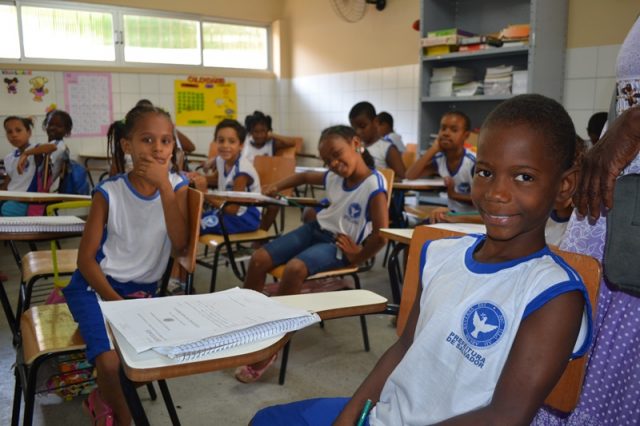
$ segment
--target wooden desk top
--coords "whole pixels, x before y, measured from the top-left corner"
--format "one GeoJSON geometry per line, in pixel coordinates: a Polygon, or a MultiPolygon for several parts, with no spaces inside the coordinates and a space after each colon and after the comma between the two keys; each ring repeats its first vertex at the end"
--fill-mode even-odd
{"type": "MultiPolygon", "coordinates": [[[[148,351],[138,354],[134,350],[117,330],[110,328],[114,337],[114,343],[123,363],[123,368],[128,378],[135,382],[151,381],[219,370],[254,363],[268,358],[281,349],[294,333],[288,333],[258,342],[230,349],[222,352],[211,354],[199,360],[190,362],[180,362],[158,354],[152,351],[148,351]]],[[[381,312],[386,309],[387,299],[367,290],[347,290],[338,292],[316,293],[276,297],[285,304],[317,312],[323,320],[348,316],[353,316],[381,312]]]]}
{"type": "Polygon", "coordinates": [[[411,241],[412,235],[414,230],[411,228],[380,228],[380,234],[384,237],[390,240],[398,242],[404,244],[409,245],[411,241]]]}
{"type": "Polygon", "coordinates": [[[106,150],[104,151],[96,151],[92,152],[86,151],[80,153],[79,156],[80,157],[87,159],[106,160],[108,160],[109,157],[106,150]]]}
{"type": "Polygon", "coordinates": [[[422,191],[445,188],[444,179],[440,178],[427,178],[429,179],[404,180],[400,182],[394,182],[393,187],[394,190],[405,190],[422,191]]]}
{"type": "Polygon", "coordinates": [[[227,196],[211,192],[209,193],[204,193],[205,200],[224,200],[243,205],[253,205],[260,206],[269,204],[296,207],[300,206],[309,207],[328,206],[328,202],[321,203],[320,201],[310,197],[293,197],[289,196],[285,197],[287,201],[280,199],[282,201],[277,202],[262,198],[261,194],[256,194],[255,198],[251,197],[249,192],[246,196],[239,197],[227,196]]]}
{"type": "Polygon", "coordinates": [[[72,194],[50,193],[31,192],[21,191],[0,191],[0,201],[18,201],[30,203],[51,203],[67,201],[87,200],[91,200],[91,195],[76,195],[72,194]]]}

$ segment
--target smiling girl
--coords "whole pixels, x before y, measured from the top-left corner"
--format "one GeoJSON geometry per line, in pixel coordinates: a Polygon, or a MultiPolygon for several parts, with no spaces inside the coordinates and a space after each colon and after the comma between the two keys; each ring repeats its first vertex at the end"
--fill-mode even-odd
{"type": "Polygon", "coordinates": [[[79,247],[78,268],[72,276],[70,284],[63,290],[69,308],[79,326],[80,332],[87,346],[87,357],[96,367],[98,388],[90,394],[85,406],[92,418],[94,424],[131,424],[131,418],[119,382],[119,359],[112,347],[98,301],[109,301],[135,297],[153,297],[172,249],[180,252],[186,247],[188,240],[186,208],[187,181],[179,175],[170,172],[175,146],[172,121],[167,113],[156,107],[137,107],[128,112],[124,122],[124,136],[119,142],[121,149],[115,151],[122,162],[126,153],[133,159],[133,169],[127,174],[119,174],[100,183],[95,189],[91,208],[79,247]]]}

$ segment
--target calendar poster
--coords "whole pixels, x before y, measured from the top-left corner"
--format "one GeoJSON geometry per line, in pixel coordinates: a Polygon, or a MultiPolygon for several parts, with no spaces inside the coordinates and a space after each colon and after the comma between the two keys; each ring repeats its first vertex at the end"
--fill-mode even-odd
{"type": "Polygon", "coordinates": [[[237,115],[237,102],[236,85],[232,82],[223,82],[225,80],[191,77],[187,80],[176,80],[174,88],[176,119],[177,126],[214,126],[225,118],[236,119],[237,115]]]}
{"type": "Polygon", "coordinates": [[[105,136],[113,119],[112,85],[110,73],[64,72],[64,96],[66,109],[73,119],[73,136],[105,136]]]}
{"type": "Polygon", "coordinates": [[[44,115],[46,112],[46,108],[55,102],[56,97],[54,81],[54,73],[48,72],[25,70],[3,70],[0,72],[3,82],[3,86],[0,92],[0,115],[8,115],[29,116],[44,115]]]}

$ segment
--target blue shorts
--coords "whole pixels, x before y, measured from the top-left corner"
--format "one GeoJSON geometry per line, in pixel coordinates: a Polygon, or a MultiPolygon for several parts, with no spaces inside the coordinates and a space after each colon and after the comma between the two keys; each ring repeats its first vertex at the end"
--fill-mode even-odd
{"type": "MultiPolygon", "coordinates": [[[[248,207],[244,214],[240,215],[235,215],[223,213],[224,224],[228,234],[233,234],[247,232],[252,232],[258,229],[260,222],[260,211],[255,207],[248,207]]],[[[203,213],[201,220],[201,234],[214,234],[223,235],[222,227],[219,222],[218,209],[213,209],[203,213]]]]}
{"type": "Polygon", "coordinates": [[[304,224],[295,230],[281,236],[270,242],[263,247],[269,254],[275,267],[285,263],[294,258],[300,260],[306,265],[309,276],[323,271],[344,267],[350,264],[343,254],[338,260],[338,250],[335,242],[335,238],[332,233],[321,228],[317,221],[315,221],[304,224]]]}
{"type": "MultiPolygon", "coordinates": [[[[86,344],[87,359],[93,363],[97,356],[112,349],[111,343],[107,334],[105,323],[98,301],[97,294],[77,269],[72,275],[70,283],[62,291],[75,321],[78,323],[81,335],[86,344]]],[[[144,284],[132,282],[121,283],[108,276],[108,281],[118,294],[126,298],[144,297],[139,292],[152,296],[156,293],[158,283],[144,284]]]]}
{"type": "Polygon", "coordinates": [[[28,204],[26,203],[15,201],[5,201],[0,203],[0,216],[10,217],[23,216],[27,216],[28,204]]]}
{"type": "MultiPolygon", "coordinates": [[[[258,411],[250,423],[253,426],[330,426],[336,419],[350,399],[345,397],[337,398],[319,398],[300,401],[287,404],[271,406],[258,411]]],[[[365,420],[364,425],[369,425],[368,416],[365,420]]]]}

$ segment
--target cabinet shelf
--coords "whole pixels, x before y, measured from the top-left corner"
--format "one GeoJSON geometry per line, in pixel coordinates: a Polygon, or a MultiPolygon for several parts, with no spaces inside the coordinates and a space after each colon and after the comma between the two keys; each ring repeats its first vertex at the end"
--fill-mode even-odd
{"type": "Polygon", "coordinates": [[[423,56],[423,61],[428,62],[468,60],[472,60],[481,57],[497,57],[517,55],[527,55],[529,52],[529,46],[516,46],[514,47],[498,47],[485,50],[465,52],[457,52],[441,55],[423,56]]]}
{"type": "Polygon", "coordinates": [[[500,101],[505,100],[510,98],[515,95],[508,94],[510,95],[494,95],[490,96],[486,95],[464,96],[431,97],[430,96],[422,97],[421,99],[423,103],[448,102],[465,102],[500,101]]]}

